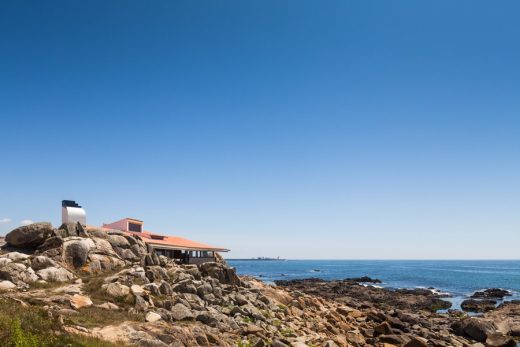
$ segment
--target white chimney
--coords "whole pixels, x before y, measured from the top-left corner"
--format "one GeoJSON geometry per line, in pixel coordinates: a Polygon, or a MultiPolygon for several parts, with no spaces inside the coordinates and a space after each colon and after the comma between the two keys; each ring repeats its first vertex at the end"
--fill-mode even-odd
{"type": "Polygon", "coordinates": [[[86,226],[86,213],[84,209],[74,201],[70,200],[62,200],[62,224],[69,223],[75,223],[79,222],[81,225],[86,226]]]}

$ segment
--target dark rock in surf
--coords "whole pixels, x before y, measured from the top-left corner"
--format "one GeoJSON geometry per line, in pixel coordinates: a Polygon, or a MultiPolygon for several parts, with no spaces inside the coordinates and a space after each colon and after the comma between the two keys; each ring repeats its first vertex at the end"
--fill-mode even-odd
{"type": "Polygon", "coordinates": [[[469,312],[487,312],[495,309],[496,307],[497,301],[493,300],[485,299],[487,300],[483,300],[467,299],[469,300],[464,300],[461,305],[462,310],[469,312]]]}
{"type": "Polygon", "coordinates": [[[498,288],[491,288],[482,291],[478,291],[474,293],[471,297],[472,298],[489,298],[502,299],[506,296],[511,296],[512,294],[507,290],[502,289],[498,288]]]}

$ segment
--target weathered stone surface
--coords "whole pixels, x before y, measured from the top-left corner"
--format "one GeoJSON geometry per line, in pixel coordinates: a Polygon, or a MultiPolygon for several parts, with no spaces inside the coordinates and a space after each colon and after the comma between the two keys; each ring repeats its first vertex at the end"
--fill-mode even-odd
{"type": "Polygon", "coordinates": [[[71,298],[70,302],[71,306],[75,309],[80,309],[80,308],[92,306],[93,304],[92,300],[88,297],[83,295],[76,294],[71,298]]]}
{"type": "Polygon", "coordinates": [[[100,228],[89,227],[88,229],[88,233],[91,237],[96,238],[107,239],[108,237],[108,232],[100,228]]]}
{"type": "Polygon", "coordinates": [[[166,295],[168,296],[172,294],[172,288],[168,282],[164,281],[160,284],[159,288],[159,292],[164,295],[166,295]]]}
{"type": "Polygon", "coordinates": [[[0,269],[0,279],[8,280],[16,284],[27,283],[31,283],[37,280],[38,278],[35,273],[33,269],[29,267],[29,268],[24,265],[20,263],[15,263],[13,262],[6,265],[0,269]]]}
{"type": "Polygon", "coordinates": [[[83,266],[87,261],[90,249],[94,242],[90,239],[70,239],[65,241],[63,245],[63,258],[66,263],[71,265],[75,268],[79,268],[83,266]]]}
{"type": "Polygon", "coordinates": [[[5,257],[1,258],[0,259],[0,267],[2,267],[14,261],[12,261],[12,260],[5,257]]]}
{"type": "Polygon", "coordinates": [[[98,254],[89,253],[88,259],[89,259],[90,263],[89,269],[91,273],[96,273],[98,272],[112,270],[118,267],[121,267],[125,265],[124,261],[120,259],[113,256],[98,254]]]}
{"type": "Polygon", "coordinates": [[[51,224],[46,222],[42,222],[38,223],[34,223],[26,226],[22,226],[13,230],[6,235],[5,239],[8,244],[17,247],[34,247],[34,248],[40,245],[52,234],[53,230],[51,224]]]}
{"type": "Polygon", "coordinates": [[[126,260],[135,261],[139,260],[139,256],[138,256],[131,251],[131,249],[115,248],[116,252],[122,259],[126,260]]]}
{"type": "Polygon", "coordinates": [[[112,283],[106,284],[102,286],[106,293],[110,296],[115,298],[127,296],[130,292],[130,288],[128,286],[115,282],[117,283],[112,283]]]}
{"type": "Polygon", "coordinates": [[[213,293],[213,289],[210,283],[205,282],[197,288],[197,292],[200,297],[205,296],[205,295],[213,293]]]}
{"type": "Polygon", "coordinates": [[[6,280],[2,280],[4,281],[0,281],[0,291],[4,291],[9,290],[16,288],[16,285],[10,281],[6,280]]]}
{"type": "Polygon", "coordinates": [[[63,244],[63,238],[59,236],[54,236],[46,239],[38,248],[39,252],[44,252],[50,250],[58,248],[61,248],[63,244]]]}
{"type": "Polygon", "coordinates": [[[135,296],[135,301],[134,308],[138,311],[145,311],[148,307],[149,306],[147,302],[143,298],[142,296],[138,295],[135,296]]]}
{"type": "Polygon", "coordinates": [[[135,284],[131,286],[130,289],[132,293],[132,294],[137,295],[143,295],[144,293],[144,289],[140,286],[135,284]]]}
{"type": "Polygon", "coordinates": [[[93,247],[91,251],[96,253],[99,254],[112,256],[116,256],[116,254],[111,244],[105,239],[97,237],[93,237],[92,239],[95,245],[95,247],[93,247]]]}
{"type": "Polygon", "coordinates": [[[490,311],[495,309],[497,302],[494,300],[487,299],[483,300],[467,299],[469,300],[464,300],[461,304],[461,306],[462,310],[472,312],[485,312],[490,311]]]}
{"type": "Polygon", "coordinates": [[[452,326],[455,333],[462,336],[467,336],[477,341],[482,342],[486,341],[487,337],[488,337],[496,333],[496,329],[491,321],[479,318],[472,317],[459,321],[455,322],[452,326]]]}
{"type": "Polygon", "coordinates": [[[512,295],[510,291],[499,288],[491,288],[482,291],[478,291],[474,293],[471,297],[474,298],[490,298],[501,299],[505,297],[506,296],[510,296],[512,295]]]}
{"type": "Polygon", "coordinates": [[[485,346],[488,347],[516,347],[517,343],[511,337],[502,335],[500,334],[493,334],[495,335],[488,336],[488,337],[485,342],[485,346]]]}
{"type": "Polygon", "coordinates": [[[5,258],[15,262],[22,261],[27,259],[31,256],[29,255],[24,253],[16,252],[11,252],[1,256],[1,258],[5,258]]]}
{"type": "Polygon", "coordinates": [[[31,261],[31,267],[36,271],[49,267],[53,266],[57,266],[56,262],[49,258],[45,256],[35,256],[31,261]]]}
{"type": "Polygon", "coordinates": [[[406,335],[388,334],[390,335],[383,335],[379,336],[379,340],[380,342],[393,344],[399,346],[406,344],[408,342],[409,338],[408,339],[406,335]]]}
{"type": "Polygon", "coordinates": [[[179,303],[177,304],[171,308],[171,312],[172,318],[178,321],[185,320],[190,320],[194,318],[194,316],[190,309],[188,309],[185,305],[179,303]]]}
{"type": "Polygon", "coordinates": [[[375,327],[374,329],[377,334],[379,335],[390,334],[392,331],[392,329],[390,325],[387,321],[385,321],[380,324],[376,326],[375,327]]]}
{"type": "Polygon", "coordinates": [[[195,286],[191,280],[185,280],[180,282],[173,286],[172,290],[175,292],[180,293],[189,293],[196,294],[197,290],[195,286]]]}
{"type": "Polygon", "coordinates": [[[149,322],[153,322],[157,321],[161,319],[161,316],[158,314],[154,312],[148,312],[145,317],[146,321],[149,322]]]}
{"type": "Polygon", "coordinates": [[[212,262],[207,262],[209,263],[204,263],[200,265],[200,271],[203,276],[209,276],[218,279],[221,283],[225,284],[236,285],[240,285],[240,279],[237,275],[235,270],[224,265],[212,262]]]}
{"type": "Polygon", "coordinates": [[[410,341],[405,344],[404,347],[428,347],[428,340],[424,338],[420,337],[413,337],[410,341]]]}
{"type": "Polygon", "coordinates": [[[108,236],[108,241],[112,246],[114,248],[128,248],[131,246],[128,240],[122,235],[112,235],[112,234],[108,236]]]}
{"type": "Polygon", "coordinates": [[[87,233],[81,224],[78,222],[74,223],[72,222],[70,223],[65,223],[63,224],[56,230],[54,232],[55,235],[64,238],[72,236],[87,237],[87,233]]]}
{"type": "Polygon", "coordinates": [[[42,279],[46,281],[53,282],[65,282],[73,279],[74,275],[69,271],[61,267],[51,266],[37,271],[37,275],[42,279]]]}

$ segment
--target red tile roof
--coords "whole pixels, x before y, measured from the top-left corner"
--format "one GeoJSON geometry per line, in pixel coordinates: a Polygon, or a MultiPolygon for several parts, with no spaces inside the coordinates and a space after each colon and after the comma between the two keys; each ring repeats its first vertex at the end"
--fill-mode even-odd
{"type": "MultiPolygon", "coordinates": [[[[217,247],[176,236],[169,236],[156,234],[149,231],[138,232],[122,231],[126,234],[136,236],[140,236],[146,243],[157,246],[157,248],[166,248],[188,250],[214,251],[219,252],[227,252],[230,250],[221,247],[217,247]]],[[[107,231],[112,229],[101,227],[101,229],[107,231]]],[[[89,226],[86,228],[98,228],[89,226]]]]}

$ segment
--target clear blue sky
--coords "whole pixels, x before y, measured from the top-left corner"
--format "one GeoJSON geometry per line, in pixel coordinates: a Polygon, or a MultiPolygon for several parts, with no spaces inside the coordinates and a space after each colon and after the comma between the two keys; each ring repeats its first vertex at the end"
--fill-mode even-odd
{"type": "Polygon", "coordinates": [[[60,222],[60,200],[75,199],[87,209],[89,224],[97,225],[124,217],[141,218],[149,230],[182,236],[230,248],[230,257],[273,256],[300,258],[517,258],[520,233],[520,26],[518,1],[248,1],[2,1],[0,13],[0,235],[26,220],[60,222]]]}

